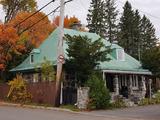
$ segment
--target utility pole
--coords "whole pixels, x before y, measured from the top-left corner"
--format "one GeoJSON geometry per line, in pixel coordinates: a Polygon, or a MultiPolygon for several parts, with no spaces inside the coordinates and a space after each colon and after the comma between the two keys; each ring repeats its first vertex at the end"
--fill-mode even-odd
{"type": "Polygon", "coordinates": [[[64,62],[64,58],[63,45],[64,29],[64,10],[65,6],[64,3],[65,5],[65,0],[60,0],[60,15],[59,26],[58,31],[59,29],[59,35],[58,33],[59,37],[57,49],[57,68],[56,79],[56,83],[55,98],[55,105],[57,108],[60,104],[60,92],[61,88],[60,90],[61,85],[61,81],[62,67],[64,62]]]}

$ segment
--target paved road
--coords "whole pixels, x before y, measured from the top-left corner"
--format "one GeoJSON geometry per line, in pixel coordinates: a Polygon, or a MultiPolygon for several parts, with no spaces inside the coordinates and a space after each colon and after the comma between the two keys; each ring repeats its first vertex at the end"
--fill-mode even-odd
{"type": "Polygon", "coordinates": [[[61,111],[50,110],[36,109],[24,108],[14,107],[0,106],[0,120],[141,120],[139,119],[148,120],[160,120],[160,105],[158,106],[140,107],[136,108],[132,108],[120,110],[121,109],[117,110],[109,111],[111,110],[104,111],[100,111],[86,112],[76,113],[61,111]]]}
{"type": "Polygon", "coordinates": [[[153,106],[149,106],[135,107],[122,109],[110,110],[105,110],[105,111],[103,110],[90,112],[89,114],[97,115],[106,116],[115,116],[121,118],[133,118],[137,119],[152,120],[160,120],[160,105],[151,105],[153,106]]]}

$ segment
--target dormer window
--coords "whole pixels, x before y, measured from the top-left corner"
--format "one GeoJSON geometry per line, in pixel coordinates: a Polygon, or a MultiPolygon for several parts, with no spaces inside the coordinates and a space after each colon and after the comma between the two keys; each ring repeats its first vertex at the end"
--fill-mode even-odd
{"type": "Polygon", "coordinates": [[[32,53],[30,56],[30,62],[31,64],[34,63],[34,55],[32,53]]]}
{"type": "Polygon", "coordinates": [[[116,50],[117,54],[117,60],[121,61],[125,61],[125,56],[124,49],[118,49],[116,50]]]}

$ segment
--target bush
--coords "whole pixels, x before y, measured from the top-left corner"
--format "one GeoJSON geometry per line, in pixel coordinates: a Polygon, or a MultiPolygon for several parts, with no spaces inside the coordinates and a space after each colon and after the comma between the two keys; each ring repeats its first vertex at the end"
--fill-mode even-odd
{"type": "Polygon", "coordinates": [[[8,99],[13,102],[20,103],[22,104],[31,102],[32,96],[29,92],[28,93],[26,87],[26,83],[25,81],[22,77],[21,75],[17,75],[16,78],[15,78],[7,84],[10,86],[10,89],[7,96],[8,99]]]}
{"type": "Polygon", "coordinates": [[[110,98],[109,91],[105,86],[104,81],[103,82],[102,78],[98,77],[98,75],[93,75],[95,74],[91,75],[88,81],[88,87],[90,87],[89,98],[88,108],[91,109],[104,109],[108,107],[109,107],[110,102],[110,98]]]}
{"type": "Polygon", "coordinates": [[[123,98],[117,97],[115,101],[113,103],[112,102],[110,107],[113,108],[122,108],[126,107],[126,105],[124,101],[123,102],[123,98]]]}
{"type": "Polygon", "coordinates": [[[139,104],[140,106],[154,104],[160,104],[160,92],[157,92],[155,95],[155,97],[151,99],[147,98],[141,100],[139,104]]]}

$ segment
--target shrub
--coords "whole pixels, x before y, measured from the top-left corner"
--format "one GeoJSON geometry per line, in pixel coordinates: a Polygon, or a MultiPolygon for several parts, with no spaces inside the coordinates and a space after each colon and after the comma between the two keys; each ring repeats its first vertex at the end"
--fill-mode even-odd
{"type": "Polygon", "coordinates": [[[17,75],[16,78],[15,78],[7,84],[10,86],[10,89],[8,93],[7,97],[10,101],[19,103],[23,104],[26,103],[31,102],[32,96],[29,92],[28,93],[26,87],[26,83],[25,81],[21,75],[17,75]]]}
{"type": "Polygon", "coordinates": [[[154,104],[160,104],[160,92],[157,92],[155,95],[155,97],[151,99],[147,98],[141,100],[139,104],[140,106],[154,104]]]}
{"type": "Polygon", "coordinates": [[[88,108],[91,109],[104,109],[108,107],[109,107],[110,102],[110,98],[109,91],[105,86],[104,81],[103,82],[102,78],[98,77],[98,76],[94,74],[92,75],[91,75],[88,81],[88,87],[90,87],[89,95],[89,99],[88,108]]]}
{"type": "Polygon", "coordinates": [[[124,101],[123,102],[123,98],[117,97],[115,101],[113,103],[112,102],[110,107],[113,108],[122,108],[126,107],[126,105],[124,101]]]}

